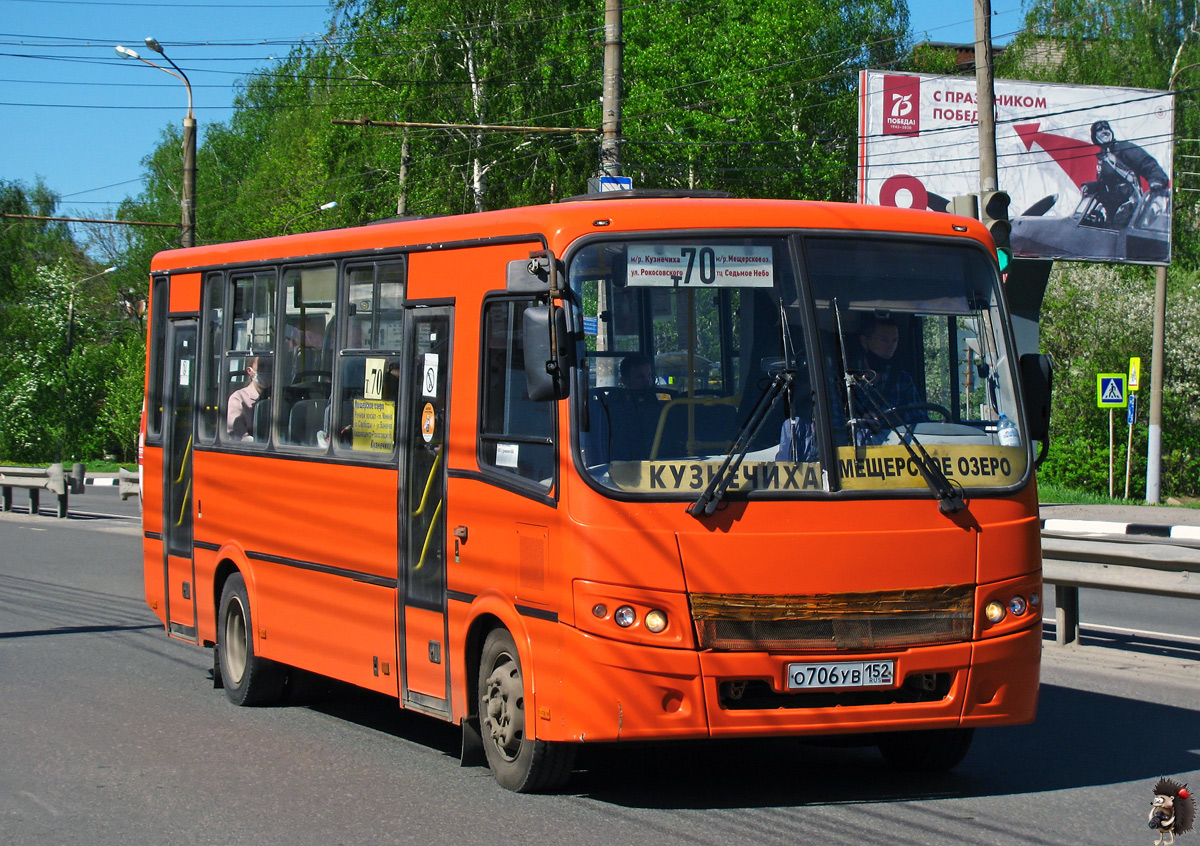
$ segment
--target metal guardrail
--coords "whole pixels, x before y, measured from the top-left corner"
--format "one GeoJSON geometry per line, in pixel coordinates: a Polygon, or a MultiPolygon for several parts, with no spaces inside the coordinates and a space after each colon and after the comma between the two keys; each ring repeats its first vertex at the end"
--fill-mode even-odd
{"type": "Polygon", "coordinates": [[[118,486],[120,498],[124,500],[131,497],[140,497],[141,475],[140,477],[140,466],[137,472],[127,470],[124,468],[119,468],[118,473],[118,486]]]}
{"type": "Polygon", "coordinates": [[[62,464],[57,463],[44,468],[6,466],[0,468],[0,511],[12,511],[13,488],[23,488],[29,490],[30,513],[36,516],[40,507],[40,494],[43,489],[56,495],[58,500],[57,517],[64,518],[68,515],[69,493],[83,494],[86,470],[83,464],[77,463],[73,465],[70,475],[65,474],[62,464]]]}
{"type": "Polygon", "coordinates": [[[1200,599],[1200,547],[1183,543],[1131,539],[1127,536],[1098,539],[1042,534],[1043,582],[1055,585],[1055,604],[1056,640],[1059,645],[1079,642],[1079,588],[1093,588],[1166,596],[1200,599]]]}

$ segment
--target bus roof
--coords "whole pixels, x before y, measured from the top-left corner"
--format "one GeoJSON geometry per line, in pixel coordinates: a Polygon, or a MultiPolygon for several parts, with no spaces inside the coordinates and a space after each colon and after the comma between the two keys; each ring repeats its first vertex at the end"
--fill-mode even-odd
{"type": "Polygon", "coordinates": [[[157,254],[151,262],[151,272],[220,266],[230,264],[397,249],[428,250],[459,243],[499,240],[543,241],[559,254],[577,237],[594,232],[745,229],[804,229],[850,231],[893,231],[911,234],[969,237],[990,247],[985,227],[977,221],[944,213],[855,204],[790,200],[678,197],[607,198],[596,194],[597,199],[579,199],[553,204],[449,216],[403,219],[346,228],[170,250],[157,254]]]}

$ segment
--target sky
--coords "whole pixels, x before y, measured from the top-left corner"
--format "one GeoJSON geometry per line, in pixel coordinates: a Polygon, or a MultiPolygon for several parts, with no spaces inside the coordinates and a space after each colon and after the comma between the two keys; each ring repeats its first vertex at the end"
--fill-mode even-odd
{"type": "MultiPolygon", "coordinates": [[[[0,0],[0,179],[32,186],[39,177],[61,197],[59,214],[75,217],[107,217],[123,199],[141,192],[142,160],[153,151],[168,123],[180,126],[188,105],[184,83],[133,58],[120,58],[114,47],[120,44],[165,67],[170,66],[145,46],[145,38],[154,37],[191,81],[201,140],[207,123],[228,121],[238,80],[254,70],[265,70],[300,41],[319,40],[331,17],[323,0],[195,0],[0,0]]],[[[974,41],[973,0],[908,0],[914,39],[956,43],[974,41]]],[[[1020,0],[993,0],[993,41],[1005,44],[1021,26],[1020,0]]]]}

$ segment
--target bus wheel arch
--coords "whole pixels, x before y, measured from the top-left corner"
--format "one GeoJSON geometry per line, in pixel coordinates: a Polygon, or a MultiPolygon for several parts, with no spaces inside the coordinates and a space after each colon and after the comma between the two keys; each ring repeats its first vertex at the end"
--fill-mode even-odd
{"type": "Polygon", "coordinates": [[[214,674],[218,673],[227,697],[232,703],[241,706],[271,705],[279,702],[282,697],[286,680],[286,674],[283,667],[256,654],[254,642],[254,628],[249,591],[242,573],[234,567],[224,579],[217,606],[214,674]]]}
{"type": "Polygon", "coordinates": [[[476,655],[472,707],[478,719],[478,731],[487,763],[497,781],[504,787],[515,792],[550,792],[562,787],[571,774],[576,748],[574,744],[537,740],[532,730],[534,720],[525,713],[525,704],[530,692],[529,683],[523,669],[520,653],[511,632],[497,621],[497,625],[477,631],[483,635],[478,650],[468,654],[476,655]]]}

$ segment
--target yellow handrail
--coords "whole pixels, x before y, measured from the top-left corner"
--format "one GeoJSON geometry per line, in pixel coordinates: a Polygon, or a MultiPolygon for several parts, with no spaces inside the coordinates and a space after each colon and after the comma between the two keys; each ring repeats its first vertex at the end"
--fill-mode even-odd
{"type": "Polygon", "coordinates": [[[423,512],[430,494],[435,476],[440,463],[442,452],[439,450],[436,455],[435,460],[430,470],[421,500],[416,510],[412,512],[412,516],[418,516],[423,512]]]}
{"type": "Polygon", "coordinates": [[[414,568],[414,572],[418,571],[423,567],[428,552],[435,528],[438,524],[444,501],[440,499],[428,527],[420,558],[417,564],[414,568]]]}

